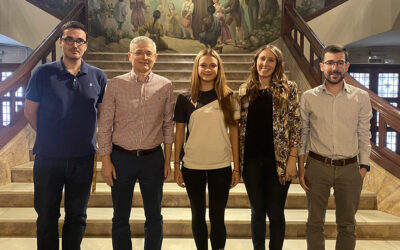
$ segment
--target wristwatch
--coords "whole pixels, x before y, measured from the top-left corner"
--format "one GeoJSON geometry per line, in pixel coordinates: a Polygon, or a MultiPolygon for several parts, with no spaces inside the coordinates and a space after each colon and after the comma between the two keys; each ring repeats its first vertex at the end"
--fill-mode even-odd
{"type": "Polygon", "coordinates": [[[361,164],[359,166],[360,170],[361,168],[365,168],[367,171],[368,173],[370,170],[370,166],[369,165],[361,164]]]}

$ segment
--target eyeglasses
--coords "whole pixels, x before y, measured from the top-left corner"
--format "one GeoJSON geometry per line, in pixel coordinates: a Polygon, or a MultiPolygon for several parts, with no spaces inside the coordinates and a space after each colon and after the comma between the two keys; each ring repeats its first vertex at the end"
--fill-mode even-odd
{"type": "Polygon", "coordinates": [[[79,38],[75,40],[71,37],[67,36],[68,37],[62,38],[60,39],[66,43],[66,44],[70,45],[74,45],[76,42],[77,46],[80,46],[87,43],[88,42],[84,40],[80,38],[79,38]]]}
{"type": "Polygon", "coordinates": [[[336,61],[330,61],[332,60],[324,62],[322,63],[329,67],[333,67],[335,65],[340,68],[343,68],[346,64],[346,62],[342,60],[341,60],[334,62],[336,61]]]}
{"type": "Polygon", "coordinates": [[[146,55],[146,56],[151,58],[152,57],[155,55],[152,51],[147,51],[137,50],[129,53],[136,55],[134,56],[139,56],[146,55]]]}

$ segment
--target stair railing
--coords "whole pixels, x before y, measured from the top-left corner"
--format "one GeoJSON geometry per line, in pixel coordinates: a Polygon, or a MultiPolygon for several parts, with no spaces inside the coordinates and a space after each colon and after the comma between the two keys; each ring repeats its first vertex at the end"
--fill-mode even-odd
{"type": "MultiPolygon", "coordinates": [[[[320,85],[322,81],[322,74],[319,69],[319,63],[321,60],[322,52],[325,45],[320,41],[316,35],[296,10],[296,0],[282,0],[282,20],[281,35],[285,43],[312,87],[320,85]],[[307,49],[309,53],[307,58],[306,54],[307,49]]],[[[345,78],[346,82],[359,88],[366,90],[369,94],[371,101],[372,108],[379,113],[379,140],[378,146],[371,141],[372,148],[371,159],[398,178],[400,178],[400,155],[390,150],[386,146],[386,141],[387,135],[386,130],[388,126],[398,133],[400,132],[400,110],[392,106],[386,101],[370,90],[366,88],[351,76],[346,73],[345,78]]]]}
{"type": "Polygon", "coordinates": [[[50,55],[51,62],[57,60],[56,51],[56,45],[62,25],[71,20],[78,20],[86,24],[85,18],[87,18],[87,1],[77,1],[77,3],[71,11],[51,32],[47,37],[18,68],[14,71],[12,75],[0,83],[0,149],[4,146],[24,128],[27,122],[23,115],[25,99],[24,97],[27,84],[31,75],[32,71],[39,63],[43,64],[47,62],[47,57],[50,55]],[[5,103],[9,108],[10,113],[8,114],[3,113],[4,109],[5,103]],[[8,115],[10,120],[6,123],[2,120],[8,115]]]}

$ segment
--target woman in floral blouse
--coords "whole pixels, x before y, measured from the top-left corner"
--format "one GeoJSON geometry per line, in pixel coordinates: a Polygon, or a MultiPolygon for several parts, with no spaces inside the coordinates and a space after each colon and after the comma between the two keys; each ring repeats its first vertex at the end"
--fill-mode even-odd
{"type": "Polygon", "coordinates": [[[285,224],[284,207],[290,183],[296,176],[297,145],[300,139],[301,125],[299,110],[299,104],[296,83],[288,81],[284,71],[282,52],[276,47],[272,45],[265,45],[256,52],[251,68],[251,72],[246,82],[240,87],[239,92],[241,108],[241,117],[239,122],[240,136],[240,158],[243,169],[243,177],[251,206],[251,224],[254,249],[265,249],[266,215],[268,215],[270,231],[269,249],[282,249],[285,232],[285,224]]]}

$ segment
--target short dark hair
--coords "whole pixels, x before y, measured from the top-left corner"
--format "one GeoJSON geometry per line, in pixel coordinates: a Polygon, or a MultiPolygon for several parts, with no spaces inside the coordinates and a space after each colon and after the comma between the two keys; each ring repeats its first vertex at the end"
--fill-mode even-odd
{"type": "Polygon", "coordinates": [[[328,53],[344,53],[345,55],[345,61],[348,62],[348,52],[344,46],[338,45],[329,45],[325,47],[322,53],[322,55],[321,60],[324,61],[325,54],[328,53]]]}
{"type": "Polygon", "coordinates": [[[68,21],[61,27],[60,36],[58,37],[62,38],[63,35],[65,30],[69,28],[82,29],[85,33],[87,39],[87,31],[85,26],[81,23],[77,21],[68,21]]]}
{"type": "Polygon", "coordinates": [[[209,7],[208,5],[207,12],[212,15],[213,14],[214,14],[216,10],[214,6],[212,5],[210,5],[209,7]]]}

